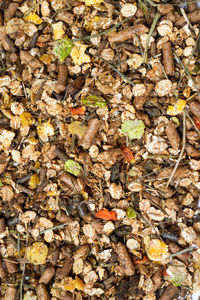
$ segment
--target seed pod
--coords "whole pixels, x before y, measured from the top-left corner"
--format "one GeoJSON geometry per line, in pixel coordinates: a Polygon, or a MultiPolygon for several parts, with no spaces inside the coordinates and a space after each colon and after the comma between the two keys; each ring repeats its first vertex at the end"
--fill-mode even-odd
{"type": "Polygon", "coordinates": [[[136,24],[136,25],[112,34],[109,37],[109,42],[123,42],[132,38],[134,38],[135,34],[140,35],[148,32],[149,30],[145,25],[141,24],[136,24]]]}
{"type": "Polygon", "coordinates": [[[5,219],[4,218],[0,218],[0,233],[1,233],[5,232],[6,228],[5,223],[5,219]]]}
{"type": "Polygon", "coordinates": [[[8,7],[4,12],[4,18],[8,20],[9,20],[14,17],[15,14],[18,8],[19,4],[15,3],[11,3],[8,7]]]}
{"type": "Polygon", "coordinates": [[[114,249],[117,254],[118,254],[119,260],[123,268],[124,272],[126,276],[130,276],[134,275],[135,271],[133,263],[128,252],[126,248],[122,243],[118,243],[117,245],[114,245],[114,249]]]}
{"type": "Polygon", "coordinates": [[[68,276],[71,270],[73,264],[71,258],[67,257],[64,262],[61,269],[59,271],[57,276],[59,279],[63,279],[64,277],[68,276]]]}
{"type": "Polygon", "coordinates": [[[50,267],[46,269],[45,270],[42,274],[39,280],[39,284],[40,283],[48,284],[53,276],[54,276],[55,272],[54,268],[52,267],[50,267]]]}
{"type": "Polygon", "coordinates": [[[180,137],[177,131],[175,126],[171,123],[173,122],[169,122],[167,126],[165,131],[172,148],[175,150],[178,150],[180,146],[181,141],[180,138],[180,137]]]}
{"type": "Polygon", "coordinates": [[[50,300],[50,297],[46,288],[44,284],[42,283],[38,285],[37,290],[37,299],[40,300],[50,300]]]}
{"type": "Polygon", "coordinates": [[[173,75],[174,71],[174,58],[172,48],[171,42],[169,41],[164,44],[163,45],[162,49],[163,53],[163,62],[165,71],[167,75],[173,75]]]}
{"type": "Polygon", "coordinates": [[[84,135],[81,141],[81,146],[85,149],[89,149],[92,145],[95,138],[98,132],[101,125],[101,121],[97,119],[91,119],[89,123],[84,135]]]}

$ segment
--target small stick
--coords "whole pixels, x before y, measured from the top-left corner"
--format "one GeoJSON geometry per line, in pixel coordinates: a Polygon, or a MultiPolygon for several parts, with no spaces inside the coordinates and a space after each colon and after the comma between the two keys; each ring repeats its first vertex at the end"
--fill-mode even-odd
{"type": "Polygon", "coordinates": [[[147,38],[145,47],[144,52],[143,59],[146,64],[148,60],[148,47],[151,36],[154,30],[159,19],[161,15],[158,13],[157,12],[155,16],[152,24],[147,38]]]}
{"type": "Polygon", "coordinates": [[[68,72],[67,65],[63,63],[64,64],[59,64],[58,71],[57,88],[59,93],[65,90],[68,76],[68,72]]]}
{"type": "Polygon", "coordinates": [[[168,187],[171,182],[178,167],[182,158],[185,148],[186,144],[186,118],[185,111],[183,111],[183,135],[182,144],[182,148],[177,161],[172,173],[167,183],[166,188],[168,187]]]}
{"type": "Polygon", "coordinates": [[[191,251],[195,248],[197,247],[194,246],[189,246],[191,247],[186,248],[175,253],[170,254],[168,257],[169,258],[177,256],[183,253],[191,251]]]}
{"type": "Polygon", "coordinates": [[[69,223],[70,222],[65,223],[60,225],[45,229],[46,230],[40,231],[39,235],[43,234],[48,231],[62,228],[70,224],[69,223]]]}

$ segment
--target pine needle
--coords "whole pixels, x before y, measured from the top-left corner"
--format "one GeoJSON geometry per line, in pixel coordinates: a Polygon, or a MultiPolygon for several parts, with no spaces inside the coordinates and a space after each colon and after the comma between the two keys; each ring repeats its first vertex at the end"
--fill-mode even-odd
{"type": "Polygon", "coordinates": [[[179,255],[190,251],[194,250],[195,246],[191,246],[189,247],[184,249],[172,254],[167,257],[170,258],[171,258],[179,255]]]}
{"type": "Polygon", "coordinates": [[[69,225],[69,223],[65,223],[63,224],[49,228],[46,229],[42,231],[40,231],[39,235],[43,234],[48,231],[62,228],[68,225],[69,225]]]}

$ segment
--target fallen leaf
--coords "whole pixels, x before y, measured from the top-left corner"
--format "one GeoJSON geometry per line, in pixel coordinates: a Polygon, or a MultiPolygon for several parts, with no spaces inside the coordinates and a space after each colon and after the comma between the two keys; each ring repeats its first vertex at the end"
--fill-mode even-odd
{"type": "Polygon", "coordinates": [[[95,217],[105,220],[111,220],[115,221],[117,218],[115,211],[108,211],[107,209],[103,209],[99,211],[95,214],[95,217]]]}

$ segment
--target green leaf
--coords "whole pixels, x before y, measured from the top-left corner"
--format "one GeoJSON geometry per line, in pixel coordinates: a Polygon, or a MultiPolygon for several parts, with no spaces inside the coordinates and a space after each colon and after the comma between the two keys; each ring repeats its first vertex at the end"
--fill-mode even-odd
{"type": "Polygon", "coordinates": [[[0,179],[0,187],[4,186],[3,185],[2,181],[0,179]]]}
{"type": "Polygon", "coordinates": [[[71,39],[70,39],[66,36],[61,40],[57,41],[56,45],[54,46],[53,51],[58,58],[59,58],[62,63],[65,59],[70,53],[73,47],[73,44],[71,39]]]}
{"type": "Polygon", "coordinates": [[[79,163],[74,161],[75,160],[70,159],[66,161],[64,165],[64,169],[68,172],[76,176],[79,176],[82,171],[82,168],[79,163]]]}
{"type": "Polygon", "coordinates": [[[135,218],[136,217],[136,213],[132,207],[128,207],[126,214],[126,215],[128,219],[135,218]]]}
{"type": "Polygon", "coordinates": [[[121,126],[122,132],[128,136],[130,140],[137,139],[143,138],[142,137],[144,133],[145,126],[142,120],[134,119],[136,120],[131,120],[127,119],[129,120],[125,120],[121,126]]]}
{"type": "Polygon", "coordinates": [[[107,103],[104,98],[95,95],[89,94],[88,96],[83,99],[82,98],[82,103],[87,106],[94,108],[99,107],[106,107],[107,105],[107,103]]]}

